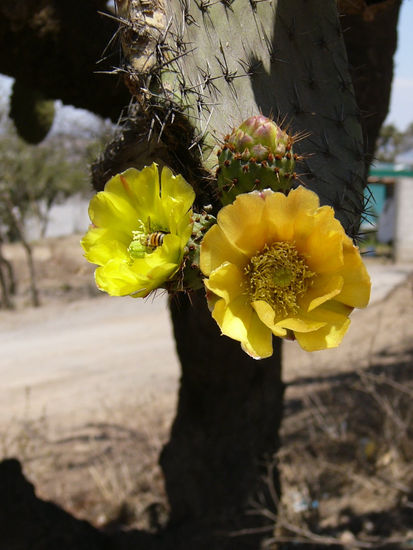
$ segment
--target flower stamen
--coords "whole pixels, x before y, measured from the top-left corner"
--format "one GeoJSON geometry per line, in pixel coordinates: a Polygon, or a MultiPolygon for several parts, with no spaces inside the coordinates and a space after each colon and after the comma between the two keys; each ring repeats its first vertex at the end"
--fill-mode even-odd
{"type": "Polygon", "coordinates": [[[299,308],[297,300],[308,288],[309,280],[315,275],[307,266],[305,260],[297,251],[294,243],[284,242],[276,242],[270,245],[266,245],[264,249],[251,258],[249,264],[244,268],[247,276],[247,291],[251,302],[262,300],[269,304],[274,310],[276,314],[283,316],[296,313],[299,308]]]}

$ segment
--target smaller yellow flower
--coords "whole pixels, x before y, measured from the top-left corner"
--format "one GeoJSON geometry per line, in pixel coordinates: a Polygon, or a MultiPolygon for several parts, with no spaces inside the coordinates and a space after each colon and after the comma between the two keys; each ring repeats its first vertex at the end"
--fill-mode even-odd
{"type": "Polygon", "coordinates": [[[193,189],[180,175],[174,176],[168,167],[164,167],[160,178],[157,165],[153,164],[140,171],[132,168],[113,177],[106,183],[104,191],[98,193],[90,200],[89,213],[92,224],[81,242],[87,260],[99,266],[94,273],[98,288],[114,296],[131,295],[135,297],[145,297],[153,290],[161,287],[177,273],[182,261],[185,247],[191,235],[193,222],[191,209],[195,196],[193,189]]]}
{"type": "Polygon", "coordinates": [[[223,208],[218,214],[217,223],[206,234],[201,245],[200,268],[206,276],[207,298],[214,318],[224,334],[240,342],[244,350],[255,358],[269,357],[272,353],[272,336],[296,339],[303,349],[311,351],[335,347],[340,343],[350,323],[348,317],[354,307],[366,307],[370,294],[370,280],[357,248],[346,234],[340,223],[334,216],[334,210],[327,206],[320,207],[317,195],[302,186],[286,195],[268,190],[239,195],[234,203],[223,208]]]}

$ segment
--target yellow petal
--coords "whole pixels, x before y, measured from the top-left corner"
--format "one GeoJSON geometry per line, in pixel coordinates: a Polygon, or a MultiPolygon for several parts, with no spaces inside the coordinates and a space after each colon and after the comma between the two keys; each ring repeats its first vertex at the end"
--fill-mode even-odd
{"type": "Polygon", "coordinates": [[[247,301],[242,297],[240,297],[232,303],[230,308],[228,303],[222,298],[216,302],[212,315],[220,327],[223,334],[239,341],[245,340],[247,336],[247,327],[249,324],[252,311],[247,301]]]}
{"type": "Polygon", "coordinates": [[[291,190],[287,196],[281,193],[273,193],[266,196],[265,221],[267,228],[269,242],[280,241],[293,241],[295,237],[295,226],[303,216],[307,216],[307,214],[311,214],[319,207],[319,199],[315,193],[300,186],[295,190],[291,190]]]}
{"type": "Polygon", "coordinates": [[[265,197],[263,193],[251,193],[238,195],[234,203],[223,208],[219,211],[217,219],[219,225],[229,242],[243,253],[250,257],[263,248],[266,242],[267,233],[266,224],[264,219],[265,197]]]}
{"type": "Polygon", "coordinates": [[[251,315],[251,322],[248,330],[247,339],[241,342],[242,349],[254,359],[261,359],[270,357],[273,353],[272,334],[261,322],[257,315],[251,315]]]}
{"type": "Polygon", "coordinates": [[[122,296],[145,290],[144,284],[138,274],[132,270],[125,260],[115,258],[106,263],[105,265],[96,269],[95,274],[96,283],[99,289],[104,291],[113,296],[122,296]]]}
{"type": "Polygon", "coordinates": [[[229,242],[221,228],[216,223],[208,231],[205,235],[201,243],[200,256],[200,267],[205,276],[209,276],[209,274],[223,263],[228,262],[237,265],[242,269],[248,261],[248,258],[243,254],[229,242]]]}
{"type": "Polygon", "coordinates": [[[183,255],[183,248],[180,236],[169,234],[164,237],[162,245],[158,247],[151,253],[145,255],[145,263],[149,266],[153,267],[163,263],[173,263],[176,265],[180,263],[183,255]]]}
{"type": "MultiPolygon", "coordinates": [[[[209,311],[212,313],[213,310],[217,302],[217,301],[221,300],[221,298],[208,289],[205,284],[207,304],[209,311]]],[[[206,282],[206,280],[204,280],[204,285],[206,282]]]]}
{"type": "Polygon", "coordinates": [[[103,265],[111,259],[116,258],[129,259],[127,248],[118,233],[106,228],[90,228],[81,241],[81,245],[85,252],[85,257],[90,262],[99,265],[103,265]]]}
{"type": "Polygon", "coordinates": [[[313,332],[295,332],[295,337],[302,348],[307,351],[315,351],[323,349],[337,347],[341,342],[350,324],[350,320],[347,316],[351,313],[352,309],[333,300],[313,310],[312,315],[316,318],[322,319],[327,325],[313,332]]]}
{"type": "Polygon", "coordinates": [[[173,263],[163,263],[155,266],[151,269],[145,272],[144,277],[141,272],[137,272],[142,278],[143,287],[145,292],[138,291],[133,293],[134,296],[146,296],[152,291],[158,288],[162,288],[169,279],[176,273],[178,266],[173,263]]]}
{"type": "Polygon", "coordinates": [[[341,234],[345,237],[346,235],[343,227],[339,221],[335,216],[334,209],[330,206],[322,206],[318,208],[314,215],[316,223],[320,230],[326,234],[334,233],[337,232],[341,234]]]}
{"type": "Polygon", "coordinates": [[[83,237],[80,242],[85,254],[85,256],[90,262],[95,264],[102,265],[111,258],[109,258],[106,256],[103,258],[99,256],[99,253],[96,254],[96,259],[90,259],[90,254],[93,249],[98,245],[100,240],[104,237],[108,230],[104,228],[97,228],[90,226],[88,231],[83,237]]]}
{"type": "Polygon", "coordinates": [[[211,273],[209,278],[204,281],[207,289],[224,299],[227,304],[241,294],[245,292],[243,274],[236,265],[226,262],[211,273]]]}
{"type": "Polygon", "coordinates": [[[239,296],[228,305],[222,298],[216,303],[212,315],[220,327],[223,334],[232,338],[240,342],[245,350],[252,356],[256,358],[262,358],[272,356],[272,336],[271,332],[259,319],[255,312],[245,299],[245,296],[239,296]]]}
{"type": "Polygon", "coordinates": [[[353,307],[361,308],[366,307],[370,299],[371,283],[367,270],[360,256],[358,248],[348,239],[344,246],[344,266],[341,272],[344,279],[343,287],[340,293],[336,298],[336,300],[353,307]]]}
{"type": "Polygon", "coordinates": [[[310,312],[317,307],[336,296],[341,292],[343,285],[343,277],[340,275],[329,274],[327,275],[315,275],[311,280],[310,285],[305,293],[305,295],[299,298],[298,302],[301,308],[305,311],[310,312]]]}
{"type": "Polygon", "coordinates": [[[137,215],[131,204],[127,202],[124,198],[117,194],[104,191],[98,193],[91,199],[89,207],[89,215],[92,222],[95,226],[102,228],[109,228],[119,233],[125,241],[130,240],[132,233],[137,227],[137,215]]]}
{"type": "Polygon", "coordinates": [[[283,328],[276,325],[275,313],[273,309],[267,302],[260,300],[251,303],[259,318],[272,332],[276,336],[280,337],[284,337],[287,335],[287,331],[283,328]]]}
{"type": "Polygon", "coordinates": [[[307,238],[297,241],[297,250],[306,258],[309,268],[316,273],[335,273],[343,267],[343,242],[346,237],[344,230],[338,220],[334,219],[334,211],[329,207],[321,207],[314,216],[314,225],[307,238]]]}
{"type": "Polygon", "coordinates": [[[308,315],[303,312],[299,312],[292,317],[288,317],[278,322],[276,326],[296,332],[308,333],[318,329],[326,325],[326,321],[322,320],[317,320],[308,315]]]}
{"type": "Polygon", "coordinates": [[[116,258],[121,259],[128,261],[129,257],[127,249],[119,240],[107,239],[102,239],[100,243],[90,248],[85,254],[86,259],[90,262],[99,265],[103,265],[112,259],[116,258]]]}
{"type": "Polygon", "coordinates": [[[181,223],[182,219],[191,207],[195,198],[195,193],[191,185],[187,183],[181,175],[174,176],[169,168],[163,167],[161,177],[161,190],[162,206],[165,216],[168,220],[168,226],[171,233],[177,233],[177,226],[181,223]]]}
{"type": "Polygon", "coordinates": [[[287,197],[288,201],[288,208],[290,212],[292,218],[294,218],[302,212],[305,211],[312,212],[320,206],[319,201],[318,195],[314,192],[309,190],[302,186],[297,187],[299,188],[294,189],[289,192],[287,197]]]}
{"type": "MultiPolygon", "coordinates": [[[[144,167],[142,170],[131,168],[113,177],[105,186],[105,191],[115,193],[129,203],[134,210],[136,217],[142,220],[146,223],[149,217],[152,220],[159,218],[160,210],[160,190],[158,168],[154,162],[151,166],[144,167]]],[[[159,227],[153,227],[152,230],[158,230],[166,224],[166,219],[157,219],[159,227]]],[[[164,215],[162,211],[161,217],[164,215]]]]}
{"type": "Polygon", "coordinates": [[[170,232],[180,236],[182,242],[182,246],[185,246],[190,238],[193,230],[192,210],[190,210],[182,216],[180,220],[175,217],[173,223],[170,219],[169,223],[171,224],[169,227],[170,232]]]}

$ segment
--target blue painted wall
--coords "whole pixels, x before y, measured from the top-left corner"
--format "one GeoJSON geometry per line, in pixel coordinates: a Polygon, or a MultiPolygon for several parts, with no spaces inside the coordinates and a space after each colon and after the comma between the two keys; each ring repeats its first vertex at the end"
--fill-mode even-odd
{"type": "Polygon", "coordinates": [[[377,222],[378,217],[383,209],[386,198],[386,184],[374,183],[376,184],[369,184],[367,189],[365,189],[365,196],[369,201],[367,205],[367,212],[364,216],[368,220],[361,225],[366,226],[375,226],[377,222]]]}

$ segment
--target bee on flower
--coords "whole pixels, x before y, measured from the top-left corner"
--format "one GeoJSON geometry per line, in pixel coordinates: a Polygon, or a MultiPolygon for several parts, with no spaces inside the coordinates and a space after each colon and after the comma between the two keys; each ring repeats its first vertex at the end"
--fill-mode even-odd
{"type": "Polygon", "coordinates": [[[143,242],[146,247],[155,248],[159,247],[157,246],[162,246],[164,237],[167,233],[160,231],[156,231],[158,232],[150,233],[144,237],[143,242]]]}
{"type": "Polygon", "coordinates": [[[144,297],[154,290],[165,286],[177,273],[181,266],[187,244],[191,236],[193,226],[192,209],[195,194],[192,188],[181,175],[174,176],[169,168],[164,167],[160,175],[156,163],[139,171],[133,168],[115,176],[108,181],[103,191],[96,194],[90,201],[89,214],[92,224],[81,242],[87,261],[98,265],[94,275],[98,288],[114,296],[131,295],[135,297],[144,297]]]}
{"type": "Polygon", "coordinates": [[[349,316],[353,309],[366,307],[370,296],[370,280],[357,248],[346,234],[340,223],[334,216],[334,210],[328,206],[320,206],[318,196],[302,186],[286,194],[267,189],[238,195],[233,204],[223,207],[218,214],[217,223],[206,234],[201,244],[200,267],[206,278],[207,299],[213,316],[223,334],[240,342],[244,350],[255,359],[272,356],[272,335],[296,340],[304,350],[311,351],[338,346],[350,324],[349,316]]]}

